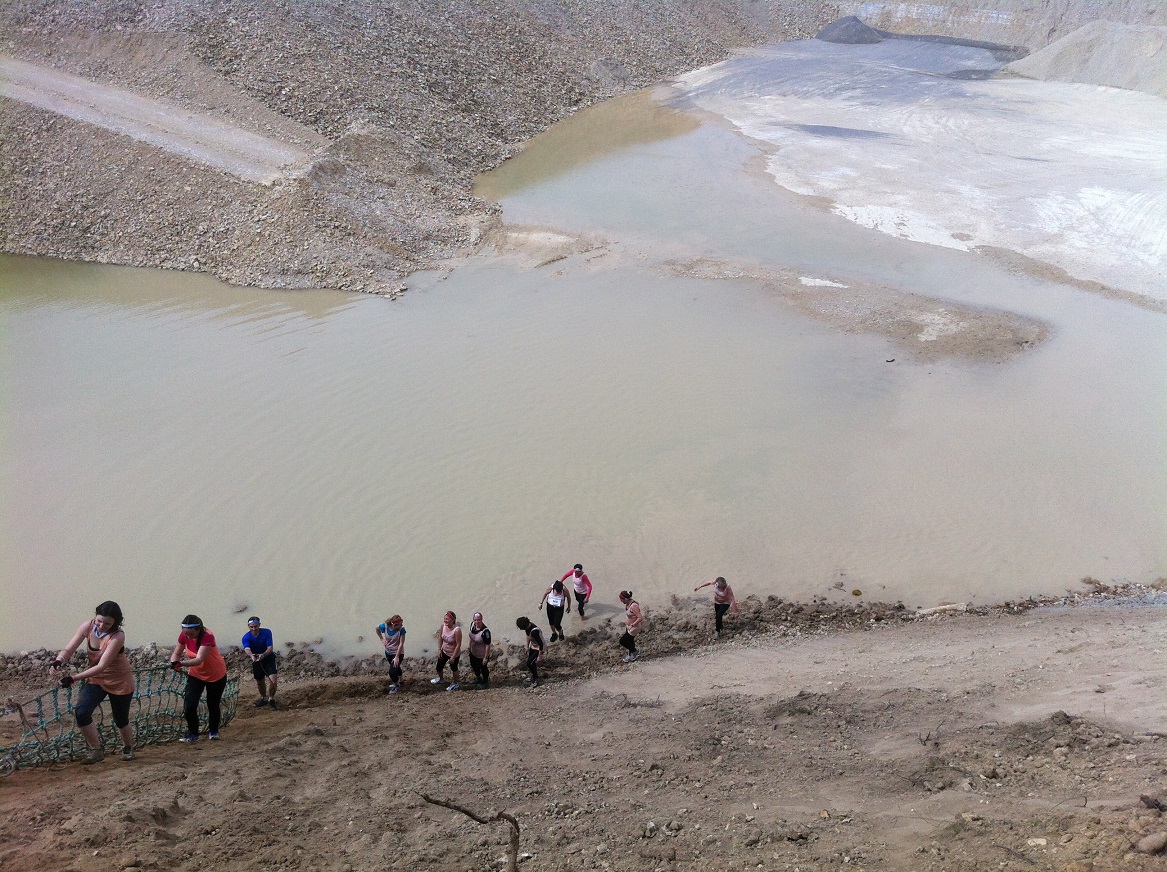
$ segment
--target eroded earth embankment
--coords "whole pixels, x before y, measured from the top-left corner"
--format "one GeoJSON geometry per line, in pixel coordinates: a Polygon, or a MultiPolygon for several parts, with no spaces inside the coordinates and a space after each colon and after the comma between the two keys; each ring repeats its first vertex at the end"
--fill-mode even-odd
{"type": "Polygon", "coordinates": [[[640,662],[623,665],[607,629],[551,646],[546,683],[533,694],[503,674],[489,691],[448,693],[429,684],[430,665],[414,661],[408,692],[385,697],[383,674],[281,686],[279,711],[243,705],[218,742],[141,747],[135,760],[28,769],[0,781],[0,869],[89,869],[112,862],[124,869],[505,869],[509,830],[427,804],[422,794],[492,817],[497,809],[515,816],[524,868],[547,870],[867,869],[966,872],[1161,870],[1166,839],[1161,695],[1164,628],[1155,591],[1115,600],[1096,584],[1097,592],[1067,598],[1079,608],[1031,608],[1029,601],[998,610],[911,615],[893,607],[749,600],[722,640],[709,642],[710,602],[686,600],[649,619],[640,662]],[[660,657],[683,639],[682,655],[660,657]]]}

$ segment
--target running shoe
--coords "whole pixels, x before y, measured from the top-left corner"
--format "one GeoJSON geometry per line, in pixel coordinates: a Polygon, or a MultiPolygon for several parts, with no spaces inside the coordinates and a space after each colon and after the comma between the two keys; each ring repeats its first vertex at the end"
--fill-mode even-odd
{"type": "Polygon", "coordinates": [[[270,698],[268,702],[269,707],[273,710],[276,710],[278,707],[275,698],[270,698]]]}
{"type": "Polygon", "coordinates": [[[92,765],[103,761],[104,757],[104,751],[100,748],[92,748],[87,751],[82,763],[84,765],[92,765]]]}
{"type": "Polygon", "coordinates": [[[460,689],[461,685],[459,682],[454,682],[447,686],[446,691],[456,691],[460,689]]]}
{"type": "Polygon", "coordinates": [[[268,705],[268,698],[260,698],[253,703],[253,706],[257,708],[261,708],[268,705]]]}
{"type": "Polygon", "coordinates": [[[540,682],[536,681],[531,681],[529,687],[530,690],[534,690],[540,687],[540,682]]]}
{"type": "Polygon", "coordinates": [[[398,684],[391,684],[388,690],[389,694],[395,694],[399,692],[400,688],[398,684]]]}
{"type": "Polygon", "coordinates": [[[208,733],[209,739],[215,741],[219,740],[221,735],[216,731],[212,731],[208,733]]]}
{"type": "Polygon", "coordinates": [[[198,735],[193,733],[189,733],[179,741],[185,744],[194,744],[198,742],[198,735]]]}
{"type": "Polygon", "coordinates": [[[134,759],[135,753],[133,746],[123,746],[121,756],[124,761],[129,761],[134,759]]]}
{"type": "Polygon", "coordinates": [[[433,685],[437,685],[443,682],[443,678],[439,677],[435,677],[430,679],[430,683],[433,685]]]}

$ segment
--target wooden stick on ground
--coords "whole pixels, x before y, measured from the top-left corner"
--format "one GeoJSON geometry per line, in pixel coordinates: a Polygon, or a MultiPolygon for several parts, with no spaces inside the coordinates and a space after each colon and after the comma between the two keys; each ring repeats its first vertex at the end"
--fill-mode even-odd
{"type": "Polygon", "coordinates": [[[495,813],[493,817],[485,818],[466,808],[449,801],[431,797],[418,791],[419,796],[428,803],[450,809],[458,812],[481,824],[489,824],[505,820],[510,826],[510,842],[508,852],[508,859],[507,872],[517,872],[520,828],[517,819],[511,814],[501,811],[495,813]]]}

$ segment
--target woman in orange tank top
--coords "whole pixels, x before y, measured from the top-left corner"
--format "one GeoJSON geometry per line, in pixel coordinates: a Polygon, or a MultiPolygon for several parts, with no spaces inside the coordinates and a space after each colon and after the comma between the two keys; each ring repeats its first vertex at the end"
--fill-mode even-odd
{"type": "Polygon", "coordinates": [[[83,762],[89,765],[105,759],[100,737],[93,719],[93,713],[105,697],[109,696],[114,722],[122,737],[122,758],[128,761],[134,758],[134,732],[130,722],[130,708],[135,689],[134,673],[125,650],[125,636],[122,630],[123,616],[117,602],[107,601],[97,606],[94,618],[81,624],[65,648],[61,650],[50,666],[50,674],[55,678],[60,669],[67,665],[82,642],[86,643],[88,665],[86,669],[60,678],[61,687],[70,688],[78,679],[86,682],[80,690],[74,712],[75,721],[89,748],[83,762]]]}

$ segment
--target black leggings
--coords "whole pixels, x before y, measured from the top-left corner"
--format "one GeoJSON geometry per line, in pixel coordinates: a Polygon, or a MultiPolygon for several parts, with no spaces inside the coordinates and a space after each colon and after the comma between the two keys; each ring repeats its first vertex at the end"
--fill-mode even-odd
{"type": "Polygon", "coordinates": [[[389,675],[392,683],[399,684],[401,680],[403,672],[400,663],[395,659],[397,655],[385,651],[385,657],[388,662],[389,675]]]}
{"type": "Polygon", "coordinates": [[[437,661],[436,667],[438,675],[441,676],[447,663],[450,665],[451,671],[456,677],[459,673],[459,664],[461,656],[461,651],[452,659],[444,652],[440,652],[437,661]]]}
{"type": "Polygon", "coordinates": [[[529,649],[527,653],[527,666],[535,682],[539,680],[537,665],[539,656],[541,652],[537,649],[529,649]]]}
{"type": "Polygon", "coordinates": [[[716,631],[720,633],[723,628],[723,618],[727,613],[730,607],[730,603],[714,603],[716,631]]]}
{"type": "Polygon", "coordinates": [[[470,664],[474,674],[482,685],[488,685],[489,681],[489,666],[488,662],[476,656],[472,653],[469,653],[470,664]]]}
{"type": "Polygon", "coordinates": [[[111,694],[98,685],[91,682],[86,684],[81,688],[79,698],[74,710],[75,723],[81,727],[86,727],[93,722],[93,713],[108,694],[114,722],[118,728],[124,728],[129,724],[131,703],[134,694],[111,694]]]}
{"type": "Polygon", "coordinates": [[[227,676],[213,682],[204,681],[188,674],[185,692],[185,707],[184,712],[189,734],[195,735],[199,734],[199,702],[205,688],[207,699],[207,706],[209,718],[208,732],[218,733],[221,725],[221,701],[227,682],[227,676]]]}
{"type": "Polygon", "coordinates": [[[619,640],[620,645],[627,649],[631,653],[636,653],[636,644],[635,637],[628,633],[626,631],[619,640]]]}
{"type": "Polygon", "coordinates": [[[577,591],[573,591],[578,607],[579,615],[582,617],[584,613],[586,595],[577,591]]]}
{"type": "Polygon", "coordinates": [[[547,619],[551,628],[562,633],[561,623],[564,615],[564,606],[553,606],[547,603],[546,610],[547,619]]]}

